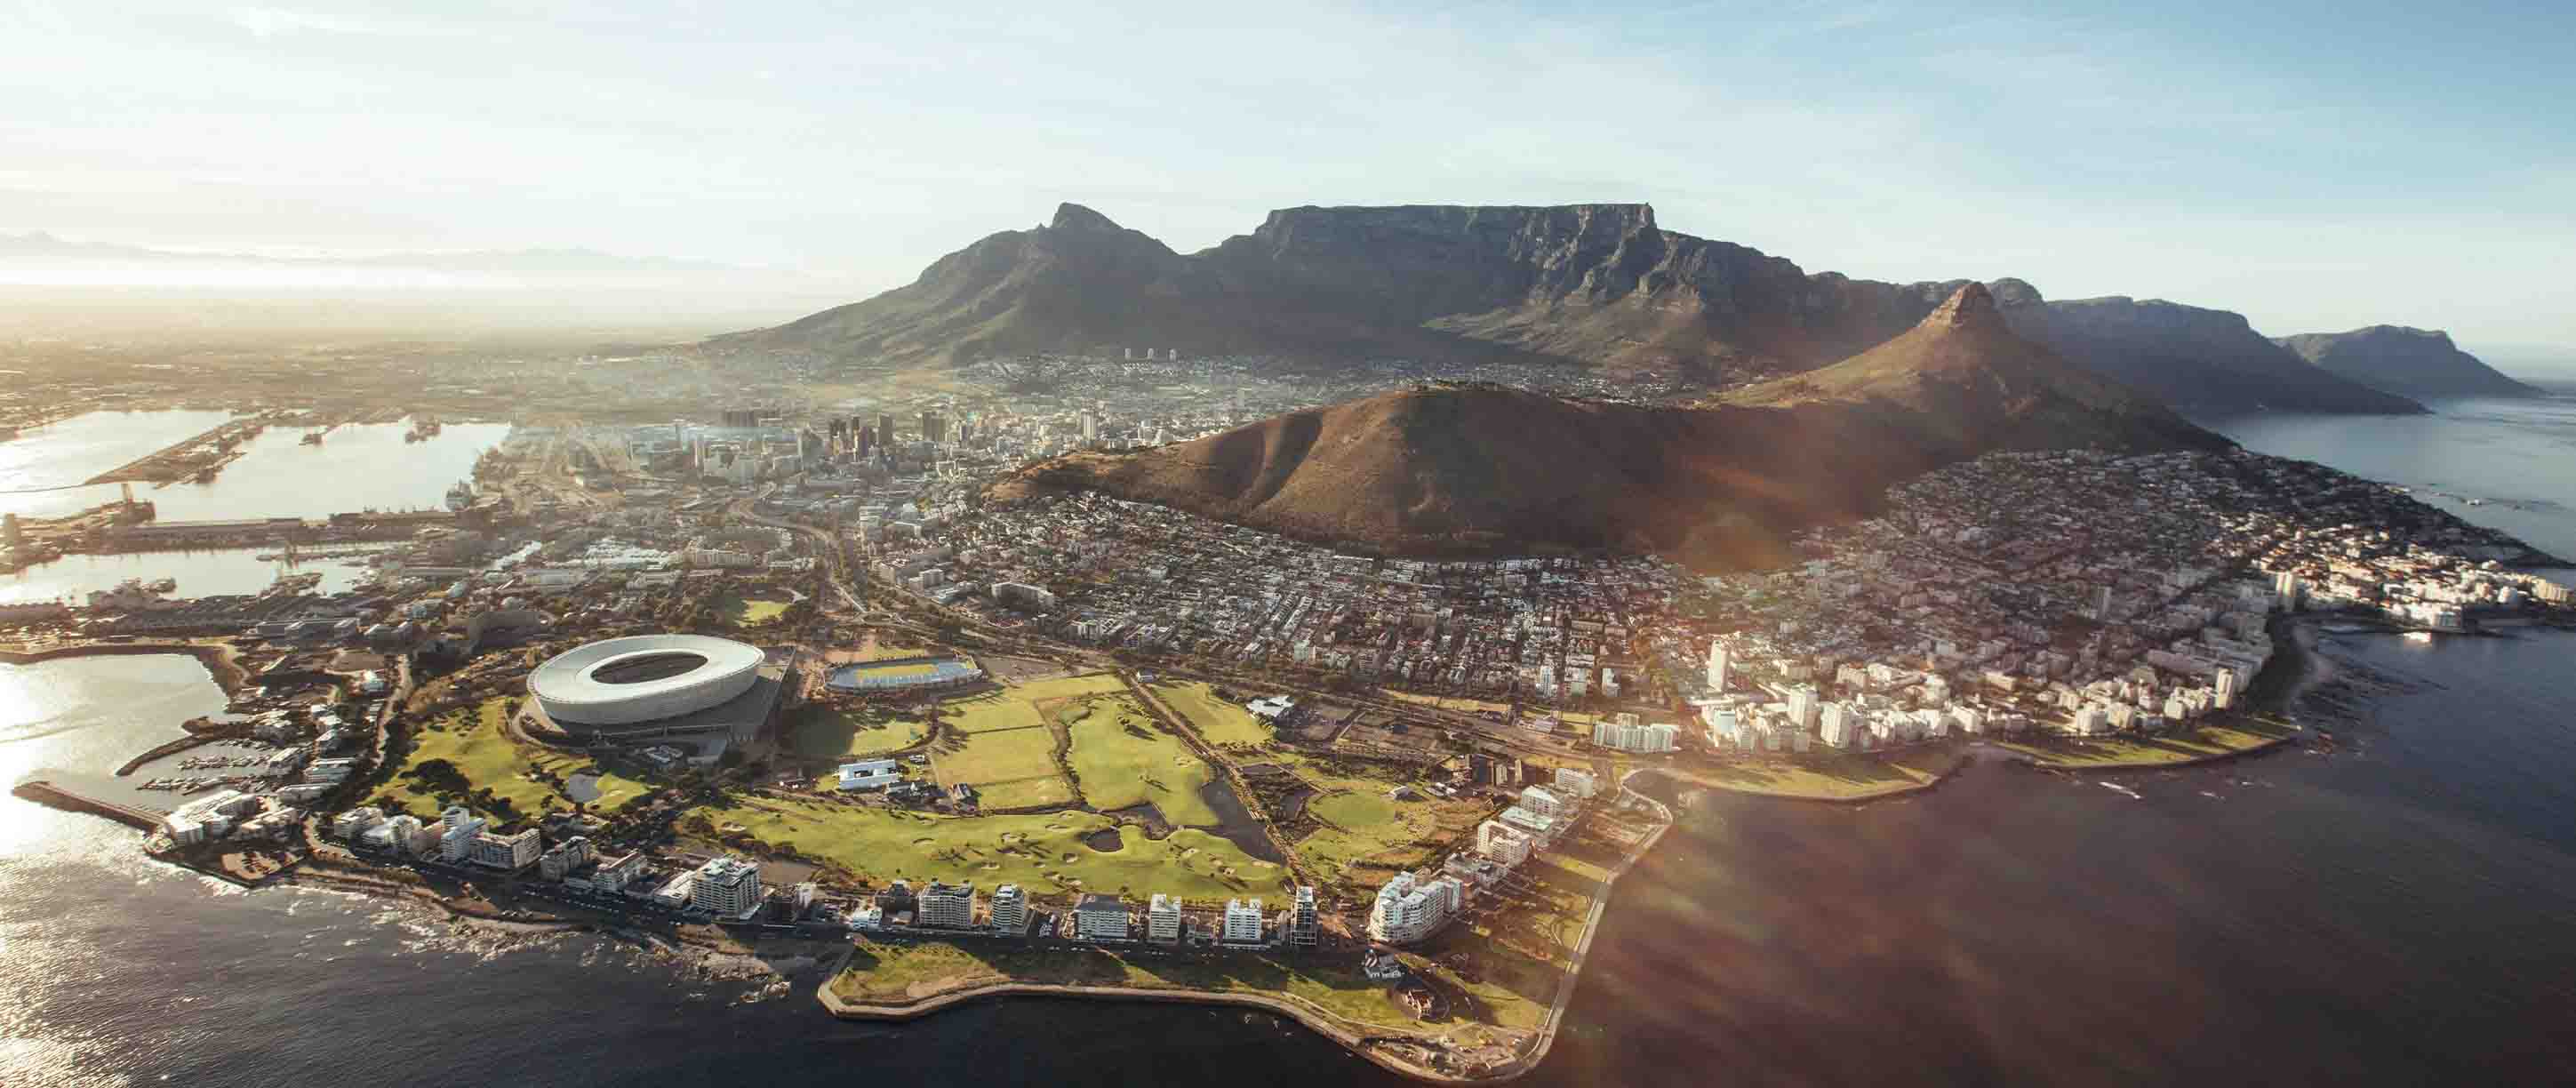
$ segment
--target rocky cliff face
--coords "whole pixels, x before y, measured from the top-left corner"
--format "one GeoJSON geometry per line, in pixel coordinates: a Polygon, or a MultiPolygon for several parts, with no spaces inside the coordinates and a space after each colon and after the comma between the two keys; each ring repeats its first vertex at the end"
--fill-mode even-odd
{"type": "MultiPolygon", "coordinates": [[[[1904,332],[1969,280],[1895,284],[1813,272],[1750,248],[1661,229],[1648,205],[1301,207],[1273,211],[1256,230],[1187,256],[1080,205],[1064,204],[1046,226],[993,235],[936,262],[913,284],[775,328],[717,338],[713,347],[795,351],[899,364],[953,362],[1039,351],[1109,351],[1142,345],[1205,354],[1270,354],[1351,363],[1374,357],[1541,360],[1627,371],[1688,374],[1716,385],[1810,370],[1857,355],[1904,332]]],[[[2004,278],[1990,288],[2014,329],[2077,363],[2187,409],[2413,412],[2421,406],[2312,368],[2229,312],[2122,298],[2048,302],[2026,283],[2004,278]]]]}
{"type": "Polygon", "coordinates": [[[2541,395],[2538,390],[2508,377],[2456,346],[2444,331],[2385,325],[2376,325],[2341,333],[2303,334],[2280,338],[2276,343],[2319,369],[2388,392],[2413,397],[2524,397],[2541,395]]]}
{"type": "Polygon", "coordinates": [[[1374,355],[1532,358],[1624,368],[1699,371],[1712,378],[1792,371],[1835,361],[1902,331],[1963,281],[1898,285],[1804,272],[1791,262],[1744,247],[1661,230],[1647,205],[1295,208],[1273,212],[1258,229],[1196,254],[1180,255],[1079,205],[1067,204],[1046,227],[995,234],[933,264],[914,284],[776,328],[718,338],[718,346],[800,350],[902,363],[963,360],[1026,351],[1155,346],[1205,353],[1309,354],[1344,359],[1374,355]]]}
{"type": "Polygon", "coordinates": [[[2029,284],[2006,279],[1997,284],[2004,315],[2015,331],[2080,365],[2186,411],[2220,412],[2262,409],[2330,413],[2422,413],[2421,404],[2314,368],[2254,330],[2241,314],[2157,300],[2137,300],[2120,296],[2047,302],[2029,284]]]}

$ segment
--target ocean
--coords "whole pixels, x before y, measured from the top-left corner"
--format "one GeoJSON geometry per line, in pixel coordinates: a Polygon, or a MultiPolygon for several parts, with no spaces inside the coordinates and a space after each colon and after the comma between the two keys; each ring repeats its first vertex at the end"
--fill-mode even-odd
{"type": "MultiPolygon", "coordinates": [[[[2201,768],[2118,776],[2062,776],[1984,762],[1930,793],[1852,809],[1698,793],[1680,829],[1621,883],[1555,1051],[1527,1085],[2563,1082],[2576,1053],[2576,752],[2576,634],[2533,630],[2510,637],[2419,642],[2329,633],[2318,647],[2330,674],[2318,694],[2361,707],[2327,745],[2201,768]]],[[[1401,1083],[1292,1024],[1246,1011],[1029,999],[975,1005],[907,1025],[842,1025],[820,1013],[807,970],[782,994],[587,935],[512,942],[456,931],[423,910],[321,891],[237,892],[139,857],[130,829],[9,799],[0,807],[0,1013],[0,1082],[11,1085],[278,1084],[322,1077],[388,1085],[820,1085],[933,1076],[993,1085],[1401,1083]]],[[[2576,428],[2447,411],[2435,421],[2340,420],[2340,445],[2319,425],[2281,419],[2219,425],[2252,447],[2308,443],[2306,455],[2356,472],[2491,500],[2458,512],[2491,524],[2509,497],[2532,544],[2576,556],[2576,482],[2481,436],[2539,428],[2537,441],[2576,441],[2576,428]],[[2399,435],[2462,459],[2401,476],[2375,460],[2399,435]],[[2503,449],[2485,471],[2464,451],[2503,449]]],[[[15,776],[127,753],[160,738],[212,689],[191,660],[131,657],[0,668],[0,765],[15,776]]]]}

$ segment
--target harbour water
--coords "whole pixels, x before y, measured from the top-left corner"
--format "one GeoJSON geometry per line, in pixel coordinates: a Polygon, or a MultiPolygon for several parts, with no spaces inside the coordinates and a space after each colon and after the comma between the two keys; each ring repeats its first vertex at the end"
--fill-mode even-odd
{"type": "MultiPolygon", "coordinates": [[[[1620,884],[1556,1051],[1528,1085],[2559,1083],[2576,1060],[2576,849],[2576,635],[2535,629],[2512,637],[2430,640],[2328,634],[2319,649],[2341,681],[2379,689],[2328,744],[2204,768],[2119,776],[2056,775],[1985,762],[1931,793],[1851,809],[1702,794],[1684,827],[1620,884]]],[[[935,1077],[993,1085],[1400,1083],[1290,1024],[1237,1010],[1027,1000],[972,1006],[909,1025],[842,1025],[818,1012],[807,972],[786,996],[745,1003],[755,984],[720,981],[596,937],[561,937],[512,950],[455,932],[416,909],[312,891],[229,892],[137,857],[130,829],[0,798],[0,992],[0,1084],[252,1084],[351,1077],[384,1084],[828,1084],[935,1077]]],[[[101,773],[202,708],[213,686],[157,657],[3,666],[0,741],[0,769],[90,765],[101,773]]],[[[2366,474],[2392,423],[2344,420],[2343,443],[2318,458],[2366,474]]],[[[2527,540],[2576,554],[2576,514],[2536,509],[2527,540]]],[[[2517,483],[2524,498],[2550,498],[2527,467],[2461,477],[2517,483]]],[[[2257,449],[2288,432],[2235,431],[2257,449]]],[[[2496,518],[2492,504],[2456,508],[2474,521],[2496,518]]]]}
{"type": "MultiPolygon", "coordinates": [[[[406,443],[407,423],[345,425],[331,430],[320,444],[303,444],[304,427],[271,427],[246,447],[246,452],[208,483],[136,484],[136,498],[153,501],[160,520],[222,520],[277,517],[315,518],[367,509],[391,511],[438,508],[449,488],[468,477],[479,454],[507,437],[507,424],[449,423],[436,437],[406,443]]],[[[175,411],[84,414],[0,445],[0,492],[77,483],[209,429],[227,418],[225,412],[175,411]]],[[[114,484],[0,496],[0,510],[28,517],[60,516],[111,501],[120,493],[114,484]]]]}
{"type": "Polygon", "coordinates": [[[131,578],[149,582],[167,577],[177,583],[171,596],[184,598],[260,593],[286,573],[320,573],[314,592],[328,594],[346,591],[372,572],[361,557],[333,556],[287,563],[281,556],[277,545],[256,548],[195,551],[72,555],[0,576],[0,603],[62,599],[84,601],[88,592],[110,589],[131,578]]]}
{"type": "Polygon", "coordinates": [[[23,517],[50,517],[73,513],[114,497],[115,487],[26,492],[29,488],[48,488],[78,483],[210,429],[230,418],[226,412],[199,410],[168,410],[140,412],[93,412],[52,423],[0,445],[0,513],[16,513],[23,517]]]}

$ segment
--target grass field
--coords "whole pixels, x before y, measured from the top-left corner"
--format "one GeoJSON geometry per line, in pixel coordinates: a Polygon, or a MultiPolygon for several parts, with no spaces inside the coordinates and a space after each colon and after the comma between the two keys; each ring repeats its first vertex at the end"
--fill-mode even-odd
{"type": "Polygon", "coordinates": [[[898,1005],[958,989],[994,982],[1250,993],[1294,996],[1346,1020],[1388,1028],[1416,1026],[1409,1014],[1351,961],[1313,956],[1279,957],[1244,952],[1200,957],[1132,957],[1110,949],[1036,949],[1017,942],[861,942],[846,969],[829,983],[836,995],[859,1002],[898,1005]]]}
{"type": "Polygon", "coordinates": [[[1087,803],[1098,809],[1113,810],[1150,802],[1173,825],[1214,826],[1222,821],[1197,791],[1218,774],[1215,769],[1190,750],[1181,738],[1157,728],[1150,714],[1130,698],[1104,696],[1065,706],[1064,719],[1072,741],[1070,761],[1087,803]]]}
{"type": "Polygon", "coordinates": [[[1063,779],[1053,758],[1055,741],[1053,732],[1040,724],[1023,728],[990,730],[948,738],[933,747],[931,755],[933,772],[942,787],[968,783],[984,791],[1008,783],[1044,783],[1053,786],[1034,784],[1007,791],[1008,796],[1020,799],[1007,804],[998,796],[987,796],[984,804],[998,806],[1071,802],[1073,790],[1063,779]]]}
{"type": "Polygon", "coordinates": [[[1713,788],[1776,796],[1847,800],[1910,791],[1935,781],[1962,757],[1947,746],[1930,746],[1876,754],[1830,754],[1710,766],[1702,765],[1665,765],[1662,769],[1686,781],[1713,788]]]}
{"type": "Polygon", "coordinates": [[[2293,731],[2242,720],[2224,724],[2208,724],[2191,731],[2161,737],[2047,738],[1996,741],[1999,746],[2030,756],[2036,763],[2052,767],[2086,769],[2167,765],[2236,753],[2259,747],[2290,735],[2293,731]]]}
{"type": "Polygon", "coordinates": [[[550,785],[527,776],[540,768],[567,779],[581,772],[598,772],[599,797],[587,806],[593,812],[612,813],[651,789],[646,784],[623,776],[603,773],[588,760],[533,746],[516,745],[503,733],[506,699],[494,697],[473,708],[454,711],[420,727],[405,763],[376,796],[416,815],[435,814],[447,803],[411,770],[430,760],[443,760],[454,766],[474,790],[487,788],[510,803],[519,816],[531,819],[553,809],[571,809],[575,803],[550,785]]]}
{"type": "Polygon", "coordinates": [[[1393,765],[1358,760],[1325,760],[1294,753],[1279,759],[1320,792],[1309,806],[1323,824],[1295,844],[1299,855],[1327,882],[1346,880],[1373,886],[1397,869],[1430,863],[1442,845],[1470,832],[1492,807],[1480,801],[1430,799],[1397,802],[1388,796],[1394,787],[1413,783],[1414,776],[1393,765]]]}
{"type": "Polygon", "coordinates": [[[1272,739],[1271,728],[1240,705],[1216,697],[1212,685],[1196,681],[1158,684],[1153,688],[1157,697],[1188,721],[1204,740],[1213,745],[1259,745],[1272,739]]]}
{"type": "Polygon", "coordinates": [[[918,742],[928,731],[922,723],[860,711],[815,705],[801,708],[791,715],[787,724],[791,748],[799,755],[818,758],[862,757],[901,749],[918,742]]]}
{"type": "Polygon", "coordinates": [[[1225,839],[1184,828],[1157,842],[1128,827],[1117,851],[1096,851],[1082,841],[1083,835],[1115,826],[1109,818],[1090,813],[949,817],[807,800],[747,795],[726,806],[696,809],[721,829],[732,823],[770,845],[792,845],[806,857],[826,860],[880,883],[897,878],[977,881],[980,887],[1017,882],[1032,894],[1061,897],[1082,891],[1177,894],[1193,900],[1280,894],[1286,883],[1282,867],[1254,860],[1225,839]]]}
{"type": "Polygon", "coordinates": [[[996,729],[1012,729],[1043,725],[1045,720],[1040,712],[1073,698],[1126,691],[1122,682],[1112,674],[1096,674],[1032,682],[942,704],[942,716],[953,730],[970,733],[996,729]]]}
{"type": "Polygon", "coordinates": [[[1319,797],[1309,804],[1319,818],[1342,827],[1362,830],[1373,829],[1393,822],[1399,817],[1399,803],[1382,793],[1347,791],[1319,797]]]}
{"type": "Polygon", "coordinates": [[[757,597],[746,597],[736,594],[726,594],[715,603],[715,611],[737,626],[752,627],[767,624],[785,612],[792,600],[757,597]]]}

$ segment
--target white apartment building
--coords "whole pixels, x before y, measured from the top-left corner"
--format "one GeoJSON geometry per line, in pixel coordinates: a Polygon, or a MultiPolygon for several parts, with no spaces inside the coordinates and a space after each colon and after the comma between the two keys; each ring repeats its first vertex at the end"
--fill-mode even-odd
{"type": "Polygon", "coordinates": [[[1289,943],[1294,947],[1313,948],[1318,943],[1320,935],[1320,921],[1314,887],[1301,885],[1296,888],[1289,925],[1289,943]]]}
{"type": "Polygon", "coordinates": [[[1078,903],[1075,912],[1077,937],[1088,940],[1129,940],[1130,917],[1123,900],[1114,895],[1092,894],[1084,896],[1078,903]]]}
{"type": "Polygon", "coordinates": [[[1593,743],[1616,750],[1639,753],[1670,752],[1676,750],[1679,727],[1669,723],[1641,724],[1605,720],[1594,724],[1593,743]]]}
{"type": "Polygon", "coordinates": [[[991,926],[996,932],[1012,935],[1023,935],[1027,927],[1027,904],[1021,889],[1015,884],[1003,884],[996,888],[991,898],[990,917],[991,926]]]}
{"type": "Polygon", "coordinates": [[[1476,842],[1478,853],[1490,860],[1505,866],[1517,866],[1528,858],[1535,845],[1531,836],[1517,829],[1493,820],[1488,820],[1479,825],[1476,842]]]}
{"type": "Polygon", "coordinates": [[[476,864],[507,871],[518,871],[538,862],[542,851],[542,842],[538,831],[532,827],[512,835],[480,834],[473,840],[471,860],[476,864]]]}
{"type": "Polygon", "coordinates": [[[1465,899],[1464,890],[1456,879],[1446,876],[1422,881],[1413,872],[1400,872],[1379,890],[1367,928],[1372,938],[1391,944],[1403,944],[1418,941],[1432,934],[1456,912],[1465,899]]]}
{"type": "Polygon", "coordinates": [[[1519,807],[1538,814],[1559,819],[1572,809],[1570,803],[1545,786],[1533,786],[1524,787],[1519,796],[1519,807]]]}
{"type": "Polygon", "coordinates": [[[1262,899],[1254,898],[1249,900],[1228,899],[1222,918],[1221,941],[1232,944],[1254,944],[1262,941],[1264,917],[1262,899]]]}
{"type": "Polygon", "coordinates": [[[919,926],[946,928],[967,928],[972,926],[976,894],[973,883],[949,884],[932,881],[916,897],[915,924],[919,926]]]}
{"type": "Polygon", "coordinates": [[[690,900],[692,905],[721,917],[736,918],[747,917],[759,907],[762,897],[758,864],[729,854],[712,859],[695,871],[690,900]]]}
{"type": "Polygon", "coordinates": [[[331,826],[332,837],[346,841],[354,841],[366,832],[385,822],[386,818],[380,809],[370,806],[347,810],[334,817],[331,826]]]}
{"type": "Polygon", "coordinates": [[[1499,822],[1528,834],[1541,842],[1552,841],[1564,825],[1557,818],[1534,812],[1516,805],[1507,809],[1494,819],[1499,822]]]}
{"type": "Polygon", "coordinates": [[[1556,792],[1570,798],[1587,800],[1593,798],[1598,793],[1598,782],[1594,775],[1587,771],[1570,768],[1559,768],[1555,773],[1553,785],[1556,792]]]}
{"type": "Polygon", "coordinates": [[[450,864],[462,863],[473,855],[475,842],[489,824],[487,820],[473,815],[461,806],[451,806],[442,813],[440,837],[439,856],[441,861],[450,864]]]}
{"type": "Polygon", "coordinates": [[[592,860],[593,850],[590,841],[584,836],[574,836],[545,851],[538,860],[540,874],[544,879],[560,881],[564,876],[592,860]]]}
{"type": "Polygon", "coordinates": [[[1162,942],[1174,942],[1179,940],[1183,929],[1182,905],[1178,899],[1162,893],[1156,893],[1150,899],[1147,920],[1147,936],[1150,940],[1162,942]]]}

